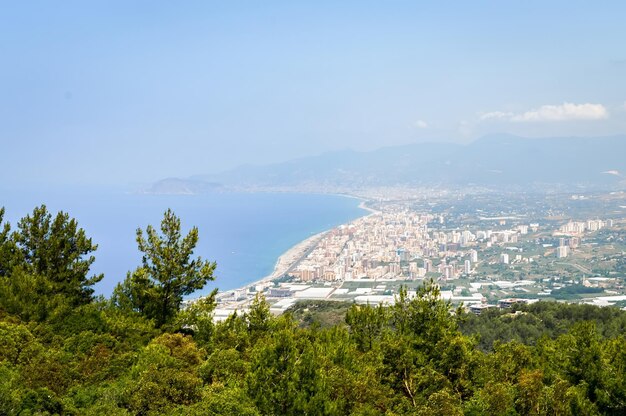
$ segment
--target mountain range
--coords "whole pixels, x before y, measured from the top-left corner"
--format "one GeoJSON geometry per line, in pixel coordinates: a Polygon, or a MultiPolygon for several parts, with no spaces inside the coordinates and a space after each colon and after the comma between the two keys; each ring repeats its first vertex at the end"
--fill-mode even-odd
{"type": "Polygon", "coordinates": [[[526,138],[501,134],[482,137],[468,144],[446,142],[413,144],[383,148],[368,152],[346,150],[272,164],[256,166],[249,165],[212,175],[198,175],[184,179],[170,178],[156,183],[147,191],[155,193],[199,193],[230,188],[247,189],[280,187],[297,190],[328,187],[359,188],[382,186],[457,186],[474,185],[491,187],[553,185],[576,187],[610,189],[626,187],[626,136],[589,137],[526,138]]]}

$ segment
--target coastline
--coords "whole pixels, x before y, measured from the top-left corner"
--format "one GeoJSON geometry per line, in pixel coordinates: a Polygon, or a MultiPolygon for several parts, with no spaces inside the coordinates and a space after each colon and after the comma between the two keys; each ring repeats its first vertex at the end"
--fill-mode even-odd
{"type": "Polygon", "coordinates": [[[266,283],[282,276],[299,263],[302,258],[306,256],[310,250],[314,249],[323,238],[330,230],[326,230],[310,237],[296,244],[279,256],[275,265],[274,270],[271,274],[263,278],[248,285],[244,286],[244,288],[261,284],[266,283]]]}
{"type": "MultiPolygon", "coordinates": [[[[320,241],[330,232],[336,227],[321,232],[311,236],[301,241],[288,249],[278,257],[274,269],[272,273],[262,278],[249,283],[238,288],[225,291],[219,293],[218,297],[226,297],[238,291],[254,288],[258,285],[266,284],[282,276],[288,272],[303,260],[309,252],[316,248],[320,241]]],[[[368,201],[361,198],[344,194],[340,196],[357,199],[361,201],[357,207],[368,212],[362,216],[352,219],[351,222],[361,218],[380,213],[380,211],[371,208],[366,205],[368,201]]],[[[347,223],[341,225],[350,224],[347,223]]]]}
{"type": "Polygon", "coordinates": [[[224,291],[218,293],[218,298],[227,297],[232,295],[238,291],[254,288],[259,285],[267,284],[287,273],[290,269],[294,267],[307,255],[309,251],[313,250],[323,238],[331,230],[327,230],[311,236],[291,247],[279,256],[276,262],[274,269],[272,273],[262,278],[249,283],[237,288],[224,291]]]}
{"type": "MultiPolygon", "coordinates": [[[[369,201],[365,200],[361,200],[360,205],[359,203],[358,207],[369,212],[369,214],[365,216],[367,216],[377,214],[382,212],[369,207],[365,204],[369,201]]],[[[361,217],[360,217],[358,218],[363,218],[361,217]]]]}
{"type": "MultiPolygon", "coordinates": [[[[282,276],[299,263],[309,252],[315,248],[324,237],[336,227],[330,229],[314,235],[296,244],[279,256],[275,265],[274,270],[271,274],[239,289],[245,289],[260,284],[269,282],[282,276]]],[[[347,195],[341,195],[341,196],[358,199],[361,201],[357,207],[364,210],[369,213],[349,221],[351,222],[361,218],[380,213],[380,211],[371,208],[366,205],[368,201],[358,197],[347,195]]],[[[348,222],[341,225],[350,224],[348,222]]]]}

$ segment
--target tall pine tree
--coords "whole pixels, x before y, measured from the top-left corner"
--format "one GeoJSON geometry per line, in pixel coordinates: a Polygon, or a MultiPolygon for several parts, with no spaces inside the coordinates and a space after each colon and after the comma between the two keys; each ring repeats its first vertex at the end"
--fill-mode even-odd
{"type": "Polygon", "coordinates": [[[171,322],[180,308],[184,296],[203,288],[207,282],[214,279],[213,273],[217,263],[204,260],[200,257],[192,258],[194,250],[198,241],[198,227],[193,227],[186,236],[182,237],[180,220],[169,208],[165,213],[160,226],[161,235],[154,227],[149,225],[144,232],[140,227],[137,231],[137,241],[139,250],[143,253],[142,264],[135,272],[131,273],[124,282],[116,287],[113,299],[120,305],[126,304],[150,318],[154,319],[158,327],[171,322]]]}

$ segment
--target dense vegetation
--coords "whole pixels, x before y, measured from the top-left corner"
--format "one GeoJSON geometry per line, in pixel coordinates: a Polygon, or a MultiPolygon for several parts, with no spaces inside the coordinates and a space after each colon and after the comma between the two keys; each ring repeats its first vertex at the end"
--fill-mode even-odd
{"type": "Polygon", "coordinates": [[[43,205],[17,224],[15,232],[0,219],[0,414],[146,415],[157,414],[188,415],[413,415],[525,415],[624,414],[626,410],[626,315],[617,309],[547,303],[540,303],[509,312],[492,311],[476,317],[452,310],[438,297],[439,289],[429,282],[411,299],[403,290],[392,307],[350,306],[340,324],[326,316],[327,326],[316,324],[314,305],[308,305],[307,322],[299,322],[290,313],[273,318],[264,299],[258,296],[248,313],[233,316],[215,325],[209,316],[215,305],[214,295],[181,311],[182,297],[210,280],[216,264],[192,257],[198,234],[194,228],[187,236],[180,235],[180,221],[168,210],[158,233],[153,229],[138,230],[138,247],[146,255],[141,265],[119,285],[111,299],[93,298],[92,286],[102,277],[88,275],[95,246],[65,213],[52,218],[43,205]]]}

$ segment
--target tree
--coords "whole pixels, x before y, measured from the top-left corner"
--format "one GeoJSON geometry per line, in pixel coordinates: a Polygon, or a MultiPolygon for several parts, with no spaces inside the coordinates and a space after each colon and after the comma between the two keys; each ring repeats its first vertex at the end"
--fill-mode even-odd
{"type": "Polygon", "coordinates": [[[91,287],[103,278],[102,274],[88,277],[90,267],[95,260],[95,256],[89,255],[98,248],[89,237],[87,238],[83,229],[78,227],[77,221],[64,212],[60,212],[53,218],[44,204],[33,210],[32,216],[28,215],[20,220],[18,224],[18,230],[12,234],[11,239],[18,257],[17,266],[22,266],[28,274],[43,276],[51,283],[53,293],[63,294],[71,306],[75,306],[88,303],[92,300],[93,289],[91,287]]]}
{"type": "Polygon", "coordinates": [[[384,327],[388,322],[388,318],[386,308],[381,305],[374,307],[368,305],[364,307],[357,305],[352,305],[350,309],[347,311],[345,321],[350,327],[351,333],[359,349],[364,352],[372,349],[375,341],[379,339],[382,333],[384,327]]]}
{"type": "Polygon", "coordinates": [[[249,311],[244,315],[248,323],[248,330],[252,335],[257,336],[267,331],[270,327],[271,318],[270,305],[261,294],[257,293],[250,306],[249,311]]]}
{"type": "Polygon", "coordinates": [[[124,283],[117,286],[115,295],[119,303],[123,303],[122,299],[128,300],[132,307],[155,321],[158,327],[171,322],[182,304],[183,297],[203,288],[207,282],[214,279],[213,273],[216,266],[215,262],[204,261],[201,257],[192,258],[198,239],[198,227],[193,227],[185,237],[181,236],[181,221],[169,208],[165,213],[160,227],[161,235],[150,225],[146,228],[145,235],[141,228],[137,229],[137,242],[139,250],[143,253],[142,264],[135,272],[129,275],[124,283]]]}
{"type": "Polygon", "coordinates": [[[214,289],[210,295],[196,300],[190,303],[188,307],[178,313],[175,322],[177,327],[193,333],[194,341],[200,345],[207,346],[213,337],[215,328],[213,321],[213,312],[216,306],[216,301],[217,289],[214,289]]]}
{"type": "Polygon", "coordinates": [[[4,206],[0,210],[0,277],[7,276],[10,270],[11,264],[12,246],[10,238],[10,223],[3,223],[5,211],[4,206]]]}
{"type": "Polygon", "coordinates": [[[252,351],[250,360],[251,364],[247,380],[247,391],[258,407],[262,414],[302,414],[299,401],[305,393],[299,375],[302,351],[299,347],[296,335],[290,327],[280,330],[272,331],[271,335],[260,342],[256,343],[252,351]]]}
{"type": "Polygon", "coordinates": [[[201,399],[201,391],[202,381],[197,374],[196,368],[204,359],[204,351],[198,348],[191,338],[178,334],[165,333],[151,341],[151,343],[141,351],[138,361],[130,370],[130,377],[124,381],[126,384],[122,398],[124,405],[134,414],[140,415],[149,414],[171,414],[173,405],[190,405],[197,402],[201,399]]]}
{"type": "Polygon", "coordinates": [[[25,272],[22,268],[17,268],[12,271],[10,276],[4,277],[0,277],[0,309],[25,321],[35,320],[36,321],[44,321],[57,310],[60,311],[67,310],[66,300],[64,294],[60,293],[54,293],[53,285],[46,277],[25,272]]]}

